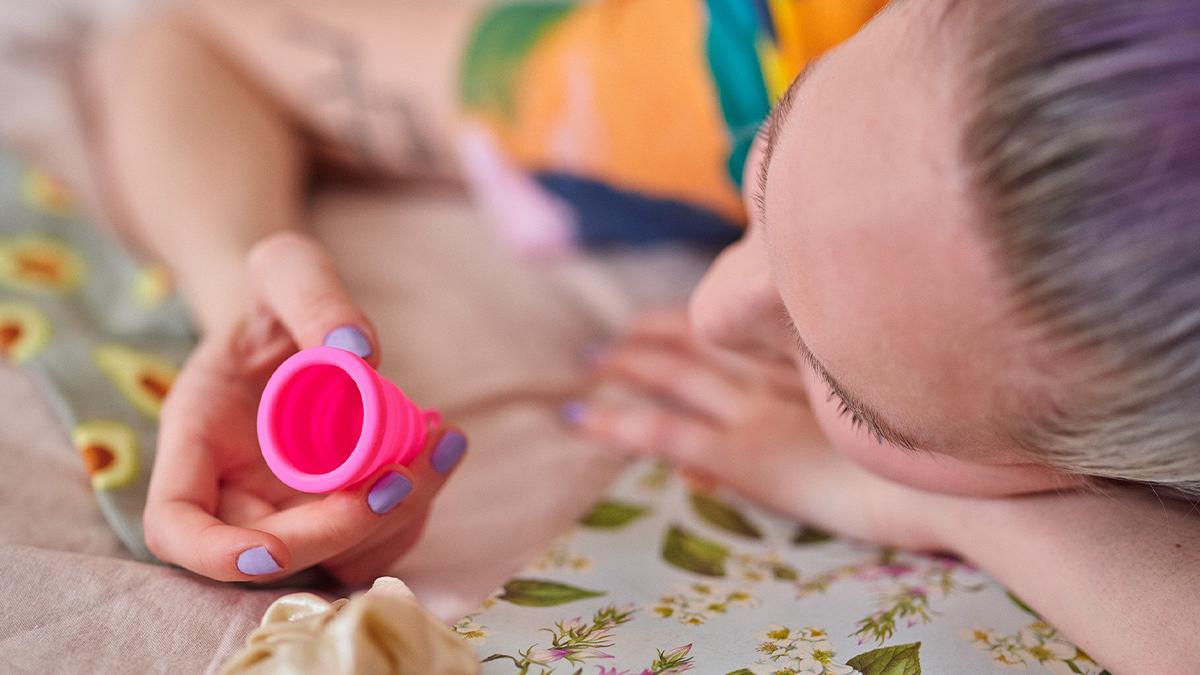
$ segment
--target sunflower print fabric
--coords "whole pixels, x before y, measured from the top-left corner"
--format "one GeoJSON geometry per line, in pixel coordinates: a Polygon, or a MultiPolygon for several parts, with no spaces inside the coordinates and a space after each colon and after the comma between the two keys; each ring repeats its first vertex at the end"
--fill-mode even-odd
{"type": "Polygon", "coordinates": [[[149,470],[152,466],[157,414],[181,361],[195,341],[183,305],[170,291],[169,281],[160,268],[137,261],[113,239],[85,222],[68,187],[51,174],[0,152],[0,360],[25,369],[42,384],[41,389],[70,438],[80,461],[80,480],[90,483],[103,515],[126,546],[140,559],[152,559],[143,542],[141,521],[149,470]]]}

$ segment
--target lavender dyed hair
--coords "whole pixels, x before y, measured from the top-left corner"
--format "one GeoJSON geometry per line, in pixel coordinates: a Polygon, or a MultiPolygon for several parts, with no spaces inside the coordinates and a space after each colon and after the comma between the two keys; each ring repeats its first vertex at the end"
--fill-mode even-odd
{"type": "Polygon", "coordinates": [[[1028,325],[1036,328],[1038,342],[1062,367],[1050,394],[1023,409],[1015,436],[1022,445],[1051,464],[1089,475],[1166,486],[1190,495],[1200,495],[1200,3],[1195,0],[951,0],[973,48],[965,71],[972,91],[962,149],[980,195],[986,231],[1028,325]]]}

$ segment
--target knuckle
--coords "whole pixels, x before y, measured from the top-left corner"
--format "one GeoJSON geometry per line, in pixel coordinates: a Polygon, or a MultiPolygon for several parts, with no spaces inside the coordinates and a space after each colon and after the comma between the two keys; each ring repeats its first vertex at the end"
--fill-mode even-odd
{"type": "Polygon", "coordinates": [[[308,235],[294,230],[286,230],[270,234],[255,243],[249,250],[246,256],[247,264],[252,272],[269,274],[276,265],[284,264],[294,259],[296,255],[309,253],[313,250],[314,244],[308,235]]]}
{"type": "Polygon", "coordinates": [[[620,368],[632,380],[661,389],[672,390],[677,380],[685,372],[678,360],[669,354],[642,351],[632,352],[625,356],[621,363],[620,368]]]}
{"type": "Polygon", "coordinates": [[[714,448],[713,439],[701,427],[694,423],[677,422],[669,429],[669,433],[664,439],[663,446],[668,453],[682,463],[689,465],[699,466],[704,464],[706,458],[710,457],[714,448]]]}
{"type": "Polygon", "coordinates": [[[630,325],[630,333],[637,335],[654,334],[661,332],[664,322],[662,312],[652,310],[644,312],[635,318],[630,325]]]}
{"type": "Polygon", "coordinates": [[[226,549],[213,545],[219,540],[215,535],[223,526],[218,523],[211,523],[195,533],[193,547],[194,564],[185,564],[185,561],[176,561],[194,571],[218,580],[228,581],[237,579],[239,571],[236,566],[236,554],[231,556],[226,549]]]}
{"type": "Polygon", "coordinates": [[[692,376],[696,371],[687,360],[675,353],[662,352],[652,355],[649,360],[650,370],[660,377],[673,381],[682,378],[692,376]]]}
{"type": "Polygon", "coordinates": [[[619,427],[621,420],[611,411],[596,404],[583,420],[581,427],[588,434],[610,441],[619,440],[621,435],[619,427]]]}
{"type": "Polygon", "coordinates": [[[646,441],[652,447],[667,450],[673,449],[678,441],[678,425],[672,417],[659,409],[647,415],[646,426],[646,441]]]}
{"type": "Polygon", "coordinates": [[[348,300],[338,289],[330,288],[324,288],[312,293],[305,301],[306,310],[309,314],[320,322],[332,325],[340,325],[344,323],[362,323],[357,312],[353,311],[347,304],[348,300]]]}
{"type": "Polygon", "coordinates": [[[327,540],[338,542],[345,542],[353,540],[357,534],[364,532],[364,525],[370,515],[374,515],[366,505],[365,500],[351,499],[349,494],[344,498],[339,499],[328,508],[321,518],[317,526],[327,540]]]}
{"type": "Polygon", "coordinates": [[[704,456],[703,448],[694,434],[678,433],[664,440],[661,447],[673,457],[685,464],[690,465],[698,463],[698,458],[704,456]]]}
{"type": "Polygon", "coordinates": [[[715,312],[710,312],[703,308],[704,306],[698,302],[697,306],[702,308],[693,314],[692,325],[692,330],[698,342],[715,345],[724,345],[730,342],[730,336],[733,332],[725,320],[715,312]]]}
{"type": "Polygon", "coordinates": [[[192,570],[218,580],[230,580],[233,576],[225,570],[230,570],[230,564],[216,558],[215,552],[209,549],[201,547],[197,552],[196,559],[197,567],[192,570]]]}

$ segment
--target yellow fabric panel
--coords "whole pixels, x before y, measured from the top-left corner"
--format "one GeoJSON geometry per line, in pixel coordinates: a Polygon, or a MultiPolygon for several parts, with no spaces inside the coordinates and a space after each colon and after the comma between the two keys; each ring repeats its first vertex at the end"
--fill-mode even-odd
{"type": "Polygon", "coordinates": [[[774,17],[781,55],[785,63],[793,69],[792,78],[807,63],[853,35],[887,4],[889,0],[767,0],[771,12],[774,17]]]}

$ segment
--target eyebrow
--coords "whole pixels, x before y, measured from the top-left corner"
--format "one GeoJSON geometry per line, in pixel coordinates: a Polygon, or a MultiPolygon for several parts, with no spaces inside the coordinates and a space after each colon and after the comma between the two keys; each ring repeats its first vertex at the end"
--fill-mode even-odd
{"type": "Polygon", "coordinates": [[[791,110],[801,87],[811,76],[822,59],[818,57],[808,62],[781,97],[770,113],[767,119],[759,129],[765,140],[765,146],[763,159],[758,168],[754,201],[758,209],[760,224],[765,221],[765,190],[769,168],[775,152],[783,122],[791,110]]]}

